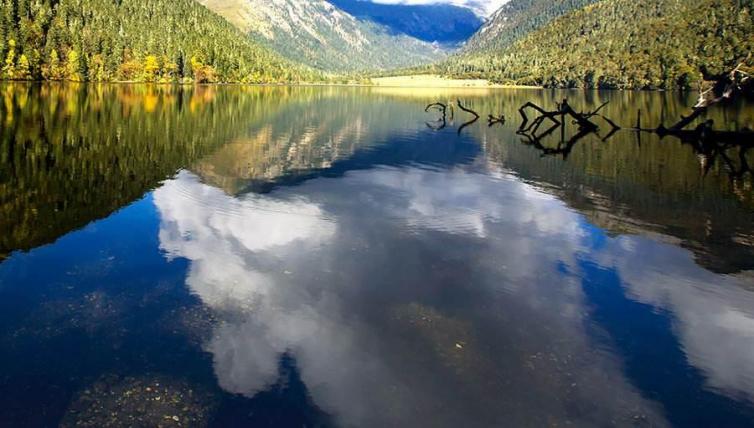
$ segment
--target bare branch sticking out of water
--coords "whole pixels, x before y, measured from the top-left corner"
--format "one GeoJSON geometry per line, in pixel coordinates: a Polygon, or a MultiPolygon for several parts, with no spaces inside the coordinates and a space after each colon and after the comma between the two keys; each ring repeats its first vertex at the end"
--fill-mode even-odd
{"type": "Polygon", "coordinates": [[[488,127],[490,127],[496,124],[500,124],[501,125],[505,124],[506,120],[505,115],[501,115],[497,117],[491,114],[489,115],[488,116],[488,127]]]}
{"type": "Polygon", "coordinates": [[[433,122],[426,122],[427,127],[433,130],[438,131],[445,128],[447,124],[447,105],[440,102],[436,102],[428,105],[425,109],[425,112],[429,112],[432,108],[436,109],[442,113],[441,118],[433,122]]]}
{"type": "Polygon", "coordinates": [[[525,138],[524,143],[533,146],[542,152],[543,156],[548,155],[561,155],[565,158],[580,140],[590,134],[596,134],[602,141],[606,141],[622,128],[607,117],[599,113],[609,102],[602,103],[596,110],[588,112],[578,113],[570,105],[566,99],[561,102],[557,104],[557,109],[549,111],[531,102],[525,104],[518,110],[522,118],[522,122],[517,133],[525,138]],[[560,142],[554,147],[547,147],[541,142],[544,138],[554,133],[557,129],[561,130],[560,142]],[[565,137],[566,116],[570,118],[578,127],[578,132],[567,141],[565,137]],[[593,121],[594,117],[601,119],[611,126],[610,130],[604,138],[599,135],[599,126],[593,121]],[[553,124],[543,132],[539,134],[539,129],[545,121],[549,121],[553,124]],[[531,122],[527,110],[533,110],[539,114],[531,122]]]}
{"type": "Polygon", "coordinates": [[[463,111],[473,115],[477,119],[481,118],[480,117],[478,113],[471,109],[466,107],[461,103],[461,102],[459,98],[456,102],[457,106],[463,111]]]}
{"type": "Polygon", "coordinates": [[[459,109],[470,114],[474,116],[473,118],[460,126],[458,130],[458,134],[459,136],[464,129],[478,121],[480,117],[478,113],[466,107],[462,104],[460,100],[457,100],[456,103],[459,109]]]}
{"type": "Polygon", "coordinates": [[[702,168],[705,175],[711,168],[717,159],[721,159],[729,173],[731,179],[739,179],[752,172],[746,160],[745,154],[754,146],[754,131],[747,128],[735,131],[715,130],[713,120],[706,120],[691,129],[687,129],[693,122],[704,115],[710,107],[730,103],[740,98],[750,99],[754,98],[754,80],[749,69],[745,65],[751,56],[740,63],[732,70],[720,76],[705,90],[700,89],[699,97],[688,116],[682,116],[676,123],[666,128],[662,123],[656,128],[643,128],[641,124],[641,111],[638,112],[636,128],[632,129],[641,135],[642,132],[653,133],[662,138],[669,136],[677,138],[684,144],[690,145],[702,160],[702,168]],[[739,161],[736,163],[726,152],[737,148],[739,161]]]}

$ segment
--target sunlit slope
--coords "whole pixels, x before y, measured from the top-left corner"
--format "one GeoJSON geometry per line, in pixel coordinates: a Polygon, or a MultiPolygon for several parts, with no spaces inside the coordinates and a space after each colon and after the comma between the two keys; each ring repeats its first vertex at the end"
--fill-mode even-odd
{"type": "Polygon", "coordinates": [[[324,0],[198,0],[203,4],[224,17],[242,31],[248,33],[251,38],[289,58],[322,70],[341,72],[376,70],[414,66],[438,60],[444,56],[444,52],[433,45],[408,36],[389,31],[386,27],[367,21],[358,19],[324,0]]]}
{"type": "Polygon", "coordinates": [[[433,71],[460,77],[482,77],[496,82],[559,87],[660,88],[695,87],[704,75],[710,76],[728,70],[754,50],[754,20],[752,16],[753,0],[604,0],[563,16],[509,45],[503,44],[495,48],[473,50],[444,62],[433,71]]]}
{"type": "Polygon", "coordinates": [[[517,40],[546,25],[553,20],[570,12],[601,0],[511,0],[498,9],[480,29],[467,41],[464,51],[469,52],[505,48],[517,40]]]}

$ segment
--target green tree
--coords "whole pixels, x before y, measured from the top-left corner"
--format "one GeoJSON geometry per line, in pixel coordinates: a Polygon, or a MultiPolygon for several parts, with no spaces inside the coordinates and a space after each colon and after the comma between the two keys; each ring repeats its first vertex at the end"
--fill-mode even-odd
{"type": "Polygon", "coordinates": [[[15,50],[16,44],[15,40],[11,39],[8,43],[8,50],[5,61],[4,60],[2,71],[2,76],[3,78],[12,80],[17,78],[16,74],[15,63],[15,50]]]}
{"type": "Polygon", "coordinates": [[[52,49],[50,53],[49,58],[47,65],[43,67],[43,78],[50,80],[62,80],[64,77],[64,71],[61,66],[59,57],[58,53],[56,49],[52,49]]]}
{"type": "Polygon", "coordinates": [[[148,55],[145,57],[144,64],[142,70],[142,79],[147,82],[151,82],[155,81],[157,77],[160,70],[160,66],[158,58],[154,55],[148,55]]]}
{"type": "Polygon", "coordinates": [[[80,72],[81,65],[80,62],[80,56],[76,50],[71,50],[68,52],[66,64],[64,70],[64,78],[68,80],[77,81],[82,81],[82,76],[80,72]]]}
{"type": "Polygon", "coordinates": [[[28,80],[32,79],[32,73],[30,63],[27,56],[25,54],[21,54],[16,69],[16,78],[22,80],[28,80]]]}

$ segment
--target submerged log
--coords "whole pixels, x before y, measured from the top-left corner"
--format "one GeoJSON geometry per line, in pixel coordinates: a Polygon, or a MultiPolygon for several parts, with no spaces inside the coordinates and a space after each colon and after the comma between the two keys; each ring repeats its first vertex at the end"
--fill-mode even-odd
{"type": "Polygon", "coordinates": [[[677,138],[683,143],[692,145],[696,151],[707,156],[717,156],[709,154],[732,147],[737,147],[745,151],[754,146],[754,131],[746,128],[736,131],[722,131],[713,129],[714,123],[711,119],[701,123],[692,129],[688,129],[691,124],[705,114],[710,107],[731,102],[741,97],[754,98],[754,80],[749,72],[745,70],[743,63],[721,76],[707,90],[701,90],[697,102],[691,109],[691,113],[686,116],[682,115],[680,119],[672,125],[668,127],[661,124],[655,128],[642,128],[641,109],[638,113],[636,127],[632,129],[640,134],[644,132],[655,134],[662,138],[669,136],[677,138]]]}
{"type": "MultiPolygon", "coordinates": [[[[692,108],[691,114],[687,116],[681,116],[681,119],[674,124],[667,128],[662,125],[655,129],[658,134],[671,135],[684,129],[707,111],[712,106],[720,103],[732,101],[740,96],[744,96],[751,97],[754,93],[754,81],[749,72],[745,71],[744,62],[741,62],[731,71],[722,75],[706,90],[700,92],[697,102],[692,108]]],[[[639,125],[637,129],[641,129],[639,125]]]]}
{"type": "Polygon", "coordinates": [[[496,124],[500,124],[501,125],[505,124],[506,120],[505,115],[501,115],[497,117],[491,114],[489,115],[488,116],[488,127],[490,127],[496,124]]]}
{"type": "Polygon", "coordinates": [[[442,117],[434,122],[427,122],[426,124],[429,128],[437,131],[442,129],[446,127],[447,123],[447,112],[448,106],[440,102],[436,102],[426,106],[425,112],[428,112],[432,109],[436,109],[442,113],[442,117]]]}
{"type": "Polygon", "coordinates": [[[532,102],[528,102],[519,108],[519,112],[522,118],[522,122],[518,130],[518,133],[530,133],[535,136],[542,123],[546,120],[550,120],[553,124],[544,134],[548,134],[561,126],[561,121],[555,118],[561,115],[559,109],[554,111],[547,111],[532,102]],[[527,109],[533,109],[540,114],[529,125],[529,119],[526,113],[527,109]]]}
{"type": "MultiPolygon", "coordinates": [[[[592,111],[578,113],[572,108],[565,98],[561,103],[557,103],[557,109],[549,111],[529,101],[518,110],[523,120],[517,133],[526,137],[531,142],[539,144],[539,140],[551,134],[557,129],[561,129],[561,134],[559,148],[563,145],[572,146],[582,138],[591,133],[599,135],[599,127],[592,118],[600,118],[610,125],[611,129],[601,141],[606,141],[622,128],[607,117],[599,113],[609,102],[604,103],[592,111]],[[566,143],[565,136],[566,117],[571,118],[578,127],[578,133],[566,143]],[[538,133],[541,126],[547,119],[553,124],[542,133],[538,133]],[[526,112],[530,109],[536,111],[539,115],[531,121],[526,112]]],[[[551,154],[552,150],[548,149],[544,154],[551,154]]],[[[562,153],[558,148],[554,153],[562,153]]]]}
{"type": "Polygon", "coordinates": [[[456,103],[460,110],[461,109],[463,111],[473,115],[477,119],[481,118],[480,117],[478,113],[471,109],[464,106],[463,105],[460,100],[457,100],[456,103]]]}
{"type": "Polygon", "coordinates": [[[447,109],[447,105],[444,104],[439,102],[434,103],[430,104],[425,108],[425,112],[429,112],[431,108],[436,108],[440,111],[445,115],[447,109]]]}
{"type": "Polygon", "coordinates": [[[458,98],[456,103],[460,110],[468,113],[474,116],[472,119],[466,122],[459,127],[458,132],[459,136],[464,129],[478,121],[480,117],[478,113],[471,109],[464,106],[458,98]]]}
{"type": "Polygon", "coordinates": [[[721,159],[732,179],[739,179],[752,172],[745,154],[754,147],[754,130],[746,128],[734,131],[720,130],[714,130],[714,121],[707,120],[690,129],[689,126],[696,120],[701,117],[713,106],[732,102],[741,97],[749,99],[754,99],[754,81],[749,70],[745,70],[743,61],[732,70],[717,78],[707,90],[701,90],[696,103],[691,109],[691,113],[686,116],[682,115],[680,119],[671,126],[666,127],[662,124],[655,128],[642,128],[641,119],[641,111],[639,111],[635,131],[640,135],[644,132],[656,134],[661,138],[669,136],[679,139],[683,144],[690,145],[702,160],[702,167],[705,174],[710,171],[717,159],[721,159]],[[726,152],[732,150],[738,150],[738,162],[734,161],[726,152]]]}

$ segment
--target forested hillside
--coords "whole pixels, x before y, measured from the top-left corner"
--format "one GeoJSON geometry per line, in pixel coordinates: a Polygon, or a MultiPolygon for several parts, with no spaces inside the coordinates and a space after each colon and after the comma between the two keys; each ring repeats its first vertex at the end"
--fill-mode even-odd
{"type": "Polygon", "coordinates": [[[509,45],[500,44],[490,49],[474,50],[455,57],[435,67],[431,71],[458,77],[488,78],[494,82],[557,87],[652,88],[694,88],[703,77],[709,78],[730,69],[754,51],[754,0],[604,0],[563,16],[509,45]]]}
{"type": "Polygon", "coordinates": [[[257,82],[295,81],[317,77],[312,71],[292,64],[254,42],[223,19],[192,0],[0,0],[0,79],[88,80],[93,81],[142,81],[257,82]]]}
{"type": "Polygon", "coordinates": [[[468,41],[464,49],[466,52],[505,48],[517,40],[542,27],[558,17],[601,0],[511,0],[495,12],[484,26],[472,37],[468,41]]]}

